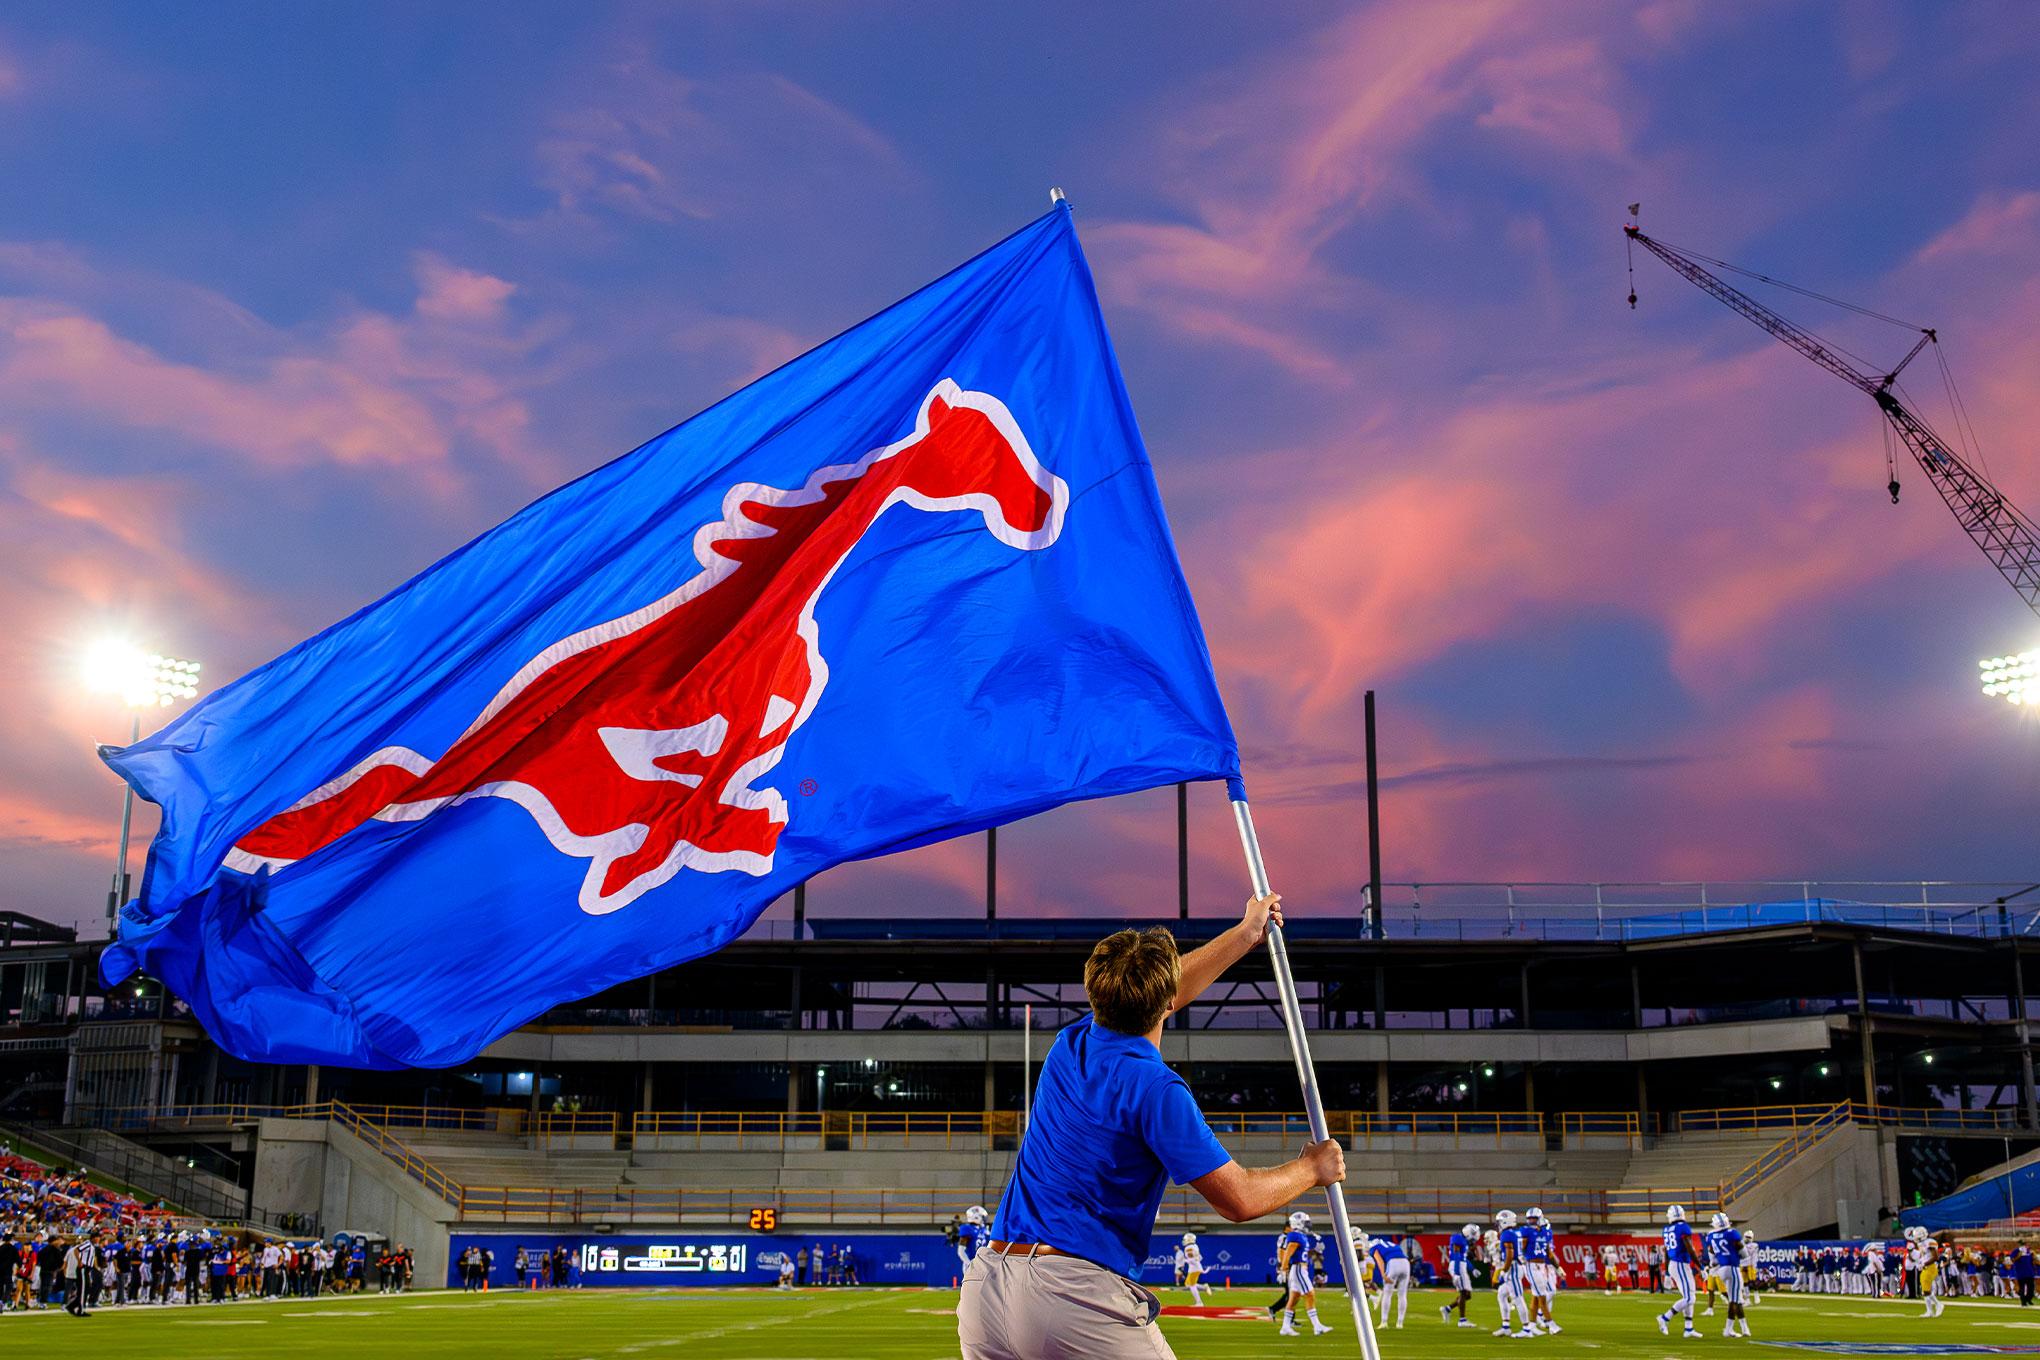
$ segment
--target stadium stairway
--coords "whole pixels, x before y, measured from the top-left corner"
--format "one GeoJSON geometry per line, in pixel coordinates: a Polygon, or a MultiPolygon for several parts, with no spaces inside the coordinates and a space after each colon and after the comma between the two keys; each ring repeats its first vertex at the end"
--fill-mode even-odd
{"type": "Polygon", "coordinates": [[[1678,1191],[1692,1186],[1711,1190],[1728,1181],[1782,1140],[1775,1130],[1668,1134],[1657,1140],[1655,1147],[1633,1154],[1615,1188],[1626,1191],[1655,1190],[1678,1191]]]}
{"type": "Polygon", "coordinates": [[[410,1149],[454,1181],[464,1185],[507,1187],[608,1187],[626,1183],[632,1154],[612,1149],[555,1146],[551,1140],[512,1133],[443,1130],[395,1131],[410,1149]]]}

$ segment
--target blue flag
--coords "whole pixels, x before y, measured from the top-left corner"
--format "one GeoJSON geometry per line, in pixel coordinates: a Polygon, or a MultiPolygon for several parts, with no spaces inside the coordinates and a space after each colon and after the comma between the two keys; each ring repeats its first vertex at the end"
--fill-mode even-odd
{"type": "Polygon", "coordinates": [[[102,965],[109,982],[144,969],[184,998],[224,1048],[246,1059],[382,1067],[456,1064],[549,1007],[721,948],[782,894],[830,866],[960,835],[1061,805],[1189,779],[1238,778],[1238,751],[1066,204],[945,277],[612,463],[543,498],[361,611],[208,697],[153,736],[104,758],[163,814],[142,887],[102,965]]]}

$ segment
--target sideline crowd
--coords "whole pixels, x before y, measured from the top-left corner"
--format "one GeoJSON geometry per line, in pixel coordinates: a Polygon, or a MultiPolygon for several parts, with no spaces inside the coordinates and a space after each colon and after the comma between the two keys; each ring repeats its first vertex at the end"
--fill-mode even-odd
{"type": "Polygon", "coordinates": [[[414,1264],[411,1251],[400,1244],[371,1247],[367,1242],[279,1241],[255,1234],[186,1226],[163,1209],[89,1183],[85,1178],[0,1150],[0,1311],[59,1308],[81,1317],[102,1306],[228,1303],[252,1298],[313,1297],[326,1292],[401,1292],[410,1287],[414,1264]]]}

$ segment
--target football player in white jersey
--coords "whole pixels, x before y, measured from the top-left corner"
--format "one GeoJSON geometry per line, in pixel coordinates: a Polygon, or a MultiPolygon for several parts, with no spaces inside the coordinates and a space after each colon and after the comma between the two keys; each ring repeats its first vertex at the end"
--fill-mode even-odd
{"type": "Polygon", "coordinates": [[[1939,1316],[1946,1308],[1939,1295],[1940,1271],[1938,1245],[1923,1226],[1915,1226],[1907,1229],[1905,1235],[1908,1246],[1907,1262],[1916,1273],[1924,1306],[1924,1316],[1931,1317],[1939,1316]]]}
{"type": "Polygon", "coordinates": [[[1204,1302],[1202,1292],[1205,1287],[1201,1283],[1202,1260],[1195,1233],[1186,1232],[1181,1237],[1179,1248],[1183,1261],[1183,1282],[1191,1292],[1194,1305],[1200,1305],[1204,1302]]]}

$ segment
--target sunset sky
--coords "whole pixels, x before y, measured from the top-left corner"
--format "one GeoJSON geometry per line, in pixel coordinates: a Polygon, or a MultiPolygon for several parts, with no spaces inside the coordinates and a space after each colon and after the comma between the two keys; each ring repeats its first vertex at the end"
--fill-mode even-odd
{"type": "MultiPolygon", "coordinates": [[[[1365,874],[1360,702],[1380,699],[1389,880],[2039,879],[2040,722],[1976,692],[1976,659],[2040,644],[2038,621],[1963,537],[1916,468],[1891,506],[1875,406],[1642,256],[1630,311],[1621,226],[1631,200],[1663,238],[1939,328],[1993,476],[2029,512],[2040,506],[2040,7],[2032,4],[1419,3],[1309,4],[8,5],[0,19],[0,907],[99,928],[121,800],[92,743],[125,738],[124,713],[77,683],[82,648],[109,632],[201,661],[218,685],[358,607],[516,509],[933,278],[1069,195],[1242,741],[1276,880],[1298,910],[1350,910],[1365,874]]],[[[1172,794],[1059,811],[1001,836],[1001,912],[1173,911],[1172,794]]],[[[970,911],[983,874],[977,840],[830,873],[813,890],[816,911],[970,911]]],[[[1220,791],[1198,788],[1193,839],[1199,909],[1223,910],[1245,887],[1220,791]]],[[[1909,335],[1783,294],[1765,300],[1882,363],[1904,354],[1909,335]]],[[[1928,418],[1950,426],[1937,372],[1924,360],[1909,378],[1928,418]]]]}

